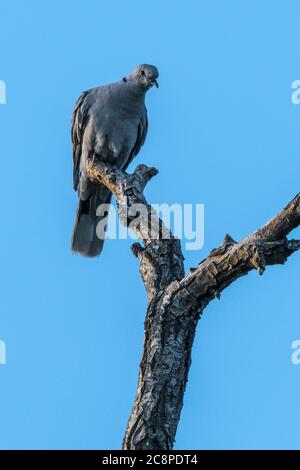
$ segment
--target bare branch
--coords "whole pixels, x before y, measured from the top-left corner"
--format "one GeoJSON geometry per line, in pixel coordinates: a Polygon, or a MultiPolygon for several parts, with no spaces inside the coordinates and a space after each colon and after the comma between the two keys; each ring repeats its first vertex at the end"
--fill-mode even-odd
{"type": "Polygon", "coordinates": [[[277,215],[256,232],[256,237],[267,240],[279,240],[285,238],[291,231],[299,226],[300,222],[300,193],[298,193],[288,205],[277,215]]]}
{"type": "Polygon", "coordinates": [[[169,230],[159,218],[151,206],[146,200],[143,192],[149,180],[159,172],[154,168],[150,168],[144,165],[138,165],[133,173],[129,174],[98,161],[89,161],[87,169],[90,178],[107,186],[113,193],[117,201],[120,220],[125,226],[130,227],[144,245],[135,243],[132,248],[134,255],[140,259],[140,271],[150,300],[158,292],[163,289],[173,281],[181,279],[184,274],[183,258],[179,240],[175,239],[169,230]],[[137,219],[137,210],[140,214],[137,219]]]}
{"type": "Polygon", "coordinates": [[[121,221],[135,232],[141,242],[132,245],[132,252],[140,260],[140,272],[148,294],[148,304],[145,322],[145,336],[143,357],[140,366],[137,392],[124,439],[123,448],[133,450],[143,449],[160,450],[172,449],[180,416],[191,359],[191,353],[196,327],[201,314],[210,301],[220,297],[221,292],[233,282],[253,269],[262,275],[268,265],[283,264],[291,254],[300,249],[300,240],[287,240],[287,235],[300,224],[300,193],[295,197],[281,212],[265,225],[238,243],[227,234],[219,248],[212,250],[210,254],[184,277],[183,258],[179,240],[175,239],[147,202],[143,192],[150,179],[157,174],[157,170],[140,164],[131,175],[97,161],[88,162],[88,173],[91,178],[105,185],[112,191],[116,198],[121,221]],[[139,220],[135,223],[137,214],[134,208],[139,205],[145,207],[139,220]]]}
{"type": "Polygon", "coordinates": [[[213,299],[220,296],[221,291],[227,287],[238,278],[246,274],[253,269],[257,270],[259,274],[263,274],[267,265],[284,264],[288,257],[296,251],[300,249],[300,242],[296,240],[289,240],[285,237],[294,229],[300,225],[300,195],[298,194],[281,212],[262,227],[247,237],[239,243],[233,242],[225,238],[220,248],[212,251],[208,257],[199,264],[197,268],[190,273],[181,281],[179,291],[184,291],[184,297],[189,292],[191,296],[190,300],[193,305],[195,297],[199,301],[199,305],[203,308],[213,299]]]}

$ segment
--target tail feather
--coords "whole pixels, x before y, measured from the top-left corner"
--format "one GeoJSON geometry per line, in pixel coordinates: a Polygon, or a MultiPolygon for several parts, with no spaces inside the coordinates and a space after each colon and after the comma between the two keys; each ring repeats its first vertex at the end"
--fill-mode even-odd
{"type": "Polygon", "coordinates": [[[87,257],[94,257],[99,256],[102,251],[104,242],[104,236],[100,238],[96,232],[97,224],[105,219],[107,220],[108,214],[98,216],[96,215],[97,207],[101,204],[109,204],[111,199],[112,194],[107,188],[99,186],[98,190],[93,193],[88,200],[84,201],[80,200],[78,206],[72,238],[72,251],[87,257]]]}

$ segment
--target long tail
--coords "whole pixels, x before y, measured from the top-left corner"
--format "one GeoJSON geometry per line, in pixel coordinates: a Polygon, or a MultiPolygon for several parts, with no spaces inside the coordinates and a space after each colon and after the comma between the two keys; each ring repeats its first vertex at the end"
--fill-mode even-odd
{"type": "Polygon", "coordinates": [[[104,242],[104,232],[105,222],[107,221],[108,213],[103,213],[103,215],[97,216],[96,213],[97,209],[100,204],[109,204],[111,199],[112,193],[105,187],[100,184],[96,191],[91,195],[89,199],[85,201],[79,200],[79,201],[72,238],[72,251],[87,257],[92,257],[99,256],[102,251],[104,242]],[[101,224],[98,222],[104,222],[101,224]]]}

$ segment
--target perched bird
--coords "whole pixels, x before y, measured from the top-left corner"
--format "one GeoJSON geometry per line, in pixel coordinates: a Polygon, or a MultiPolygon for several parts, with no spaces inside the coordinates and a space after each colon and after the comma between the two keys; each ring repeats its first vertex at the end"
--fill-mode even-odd
{"type": "Polygon", "coordinates": [[[155,66],[144,64],[138,67],[131,73],[117,82],[89,90],[81,94],[75,106],[72,117],[73,171],[74,188],[78,193],[79,200],[72,240],[72,251],[88,257],[96,257],[102,252],[104,237],[99,238],[96,232],[97,224],[105,217],[96,215],[97,207],[101,204],[109,204],[111,197],[111,193],[105,186],[91,181],[87,175],[86,164],[89,159],[98,159],[120,169],[125,170],[133,158],[137,155],[145,141],[148,125],[145,97],[146,93],[154,84],[157,88],[158,71],[155,66]]]}

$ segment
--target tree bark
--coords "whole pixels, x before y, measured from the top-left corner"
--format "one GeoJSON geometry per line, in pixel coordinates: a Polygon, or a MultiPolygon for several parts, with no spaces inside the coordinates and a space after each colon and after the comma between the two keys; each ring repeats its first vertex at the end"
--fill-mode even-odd
{"type": "Polygon", "coordinates": [[[220,293],[233,282],[253,269],[262,275],[267,265],[283,264],[291,254],[300,249],[300,240],[287,240],[287,235],[300,224],[300,193],[277,215],[273,219],[238,243],[227,234],[219,248],[212,250],[210,254],[185,276],[183,260],[180,243],[164,225],[147,202],[143,193],[146,184],[157,173],[156,169],[140,164],[132,174],[125,173],[100,162],[89,162],[88,173],[91,178],[106,185],[116,197],[120,219],[127,226],[131,225],[136,215],[135,211],[130,211],[137,205],[142,205],[145,209],[139,222],[131,227],[143,244],[135,243],[132,248],[134,255],[138,257],[140,264],[140,271],[148,296],[148,303],[145,324],[145,335],[143,357],[140,365],[137,391],[123,442],[123,450],[172,450],[180,416],[191,360],[191,353],[197,324],[205,307],[215,298],[220,298],[220,293]]]}

